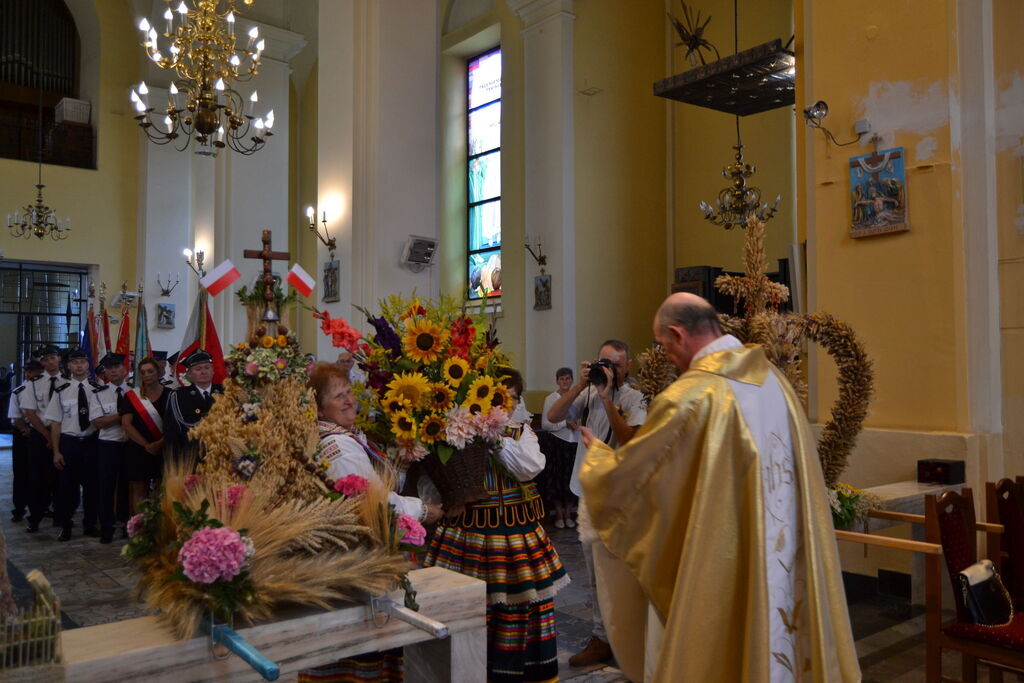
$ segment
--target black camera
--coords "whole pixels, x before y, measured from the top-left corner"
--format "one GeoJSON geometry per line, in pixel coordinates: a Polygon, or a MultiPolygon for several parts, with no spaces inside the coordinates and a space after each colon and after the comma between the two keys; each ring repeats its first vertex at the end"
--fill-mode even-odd
{"type": "Polygon", "coordinates": [[[602,368],[607,368],[611,371],[613,380],[613,386],[617,385],[616,368],[613,362],[608,359],[598,359],[590,363],[588,373],[588,382],[596,386],[601,386],[605,385],[607,381],[607,377],[602,368]]]}

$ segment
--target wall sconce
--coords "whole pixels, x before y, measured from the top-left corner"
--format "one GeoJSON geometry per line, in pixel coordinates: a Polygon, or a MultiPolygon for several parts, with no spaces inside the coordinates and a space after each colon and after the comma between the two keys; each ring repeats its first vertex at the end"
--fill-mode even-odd
{"type": "Polygon", "coordinates": [[[855,130],[857,137],[850,141],[843,143],[839,142],[831,131],[824,126],[822,122],[828,116],[829,110],[827,103],[824,101],[818,101],[803,110],[803,114],[806,124],[811,127],[821,130],[828,140],[839,147],[851,145],[859,141],[862,135],[870,131],[870,122],[866,120],[857,121],[855,125],[855,130]]]}
{"type": "Polygon", "coordinates": [[[161,281],[161,276],[160,272],[157,272],[156,279],[157,279],[157,283],[161,290],[161,297],[169,297],[174,289],[180,282],[180,272],[175,274],[175,278],[172,284],[171,279],[172,275],[169,271],[167,274],[167,284],[163,284],[161,281]]]}
{"type": "Polygon", "coordinates": [[[203,251],[199,250],[194,252],[189,248],[185,248],[182,252],[188,266],[200,279],[206,276],[206,272],[204,269],[204,259],[205,255],[203,251]]]}
{"type": "Polygon", "coordinates": [[[541,275],[545,274],[546,260],[546,256],[543,252],[542,247],[542,237],[538,234],[536,237],[535,245],[531,245],[530,235],[528,233],[525,245],[526,250],[528,251],[540,268],[541,275]],[[534,246],[536,247],[536,251],[534,251],[534,246]]]}
{"type": "Polygon", "coordinates": [[[306,213],[309,229],[315,233],[317,237],[328,249],[330,253],[330,259],[334,261],[334,253],[336,249],[336,239],[329,236],[327,225],[326,211],[322,212],[322,221],[324,228],[322,236],[315,221],[315,209],[311,206],[307,206],[306,213]]]}

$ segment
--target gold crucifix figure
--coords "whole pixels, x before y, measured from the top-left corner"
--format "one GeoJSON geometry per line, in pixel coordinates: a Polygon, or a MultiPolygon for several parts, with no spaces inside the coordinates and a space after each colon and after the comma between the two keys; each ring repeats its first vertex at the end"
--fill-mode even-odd
{"type": "Polygon", "coordinates": [[[272,260],[283,260],[287,262],[290,258],[290,252],[276,252],[271,249],[271,233],[270,229],[263,229],[262,234],[263,249],[259,250],[248,249],[243,251],[244,258],[263,259],[263,273],[262,277],[264,288],[265,311],[262,318],[263,322],[277,323],[281,318],[275,308],[274,283],[274,277],[272,269],[272,260]]]}

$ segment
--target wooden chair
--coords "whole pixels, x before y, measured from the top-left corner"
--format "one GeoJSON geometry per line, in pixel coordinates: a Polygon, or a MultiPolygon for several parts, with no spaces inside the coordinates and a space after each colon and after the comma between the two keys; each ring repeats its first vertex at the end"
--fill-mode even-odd
{"type": "MultiPolygon", "coordinates": [[[[1003,670],[1018,672],[1024,671],[1024,612],[1015,610],[1009,625],[996,627],[973,624],[958,600],[956,620],[943,626],[942,619],[942,561],[938,555],[927,555],[926,560],[926,633],[927,641],[926,678],[929,683],[958,680],[942,675],[942,650],[961,651],[963,682],[972,683],[977,680],[977,666],[979,659],[991,667],[989,681],[1001,683],[1003,670]]],[[[971,488],[964,488],[961,494],[949,490],[939,497],[925,496],[925,517],[926,541],[941,544],[947,572],[954,594],[961,590],[957,577],[958,573],[978,560],[977,547],[977,531],[998,535],[1004,529],[998,524],[976,523],[971,488]]]]}
{"type": "Polygon", "coordinates": [[[1015,609],[1024,610],[1024,477],[1018,477],[1016,481],[1008,479],[1003,479],[996,483],[990,482],[986,483],[986,516],[989,521],[1002,525],[1004,530],[1003,534],[993,533],[987,534],[988,554],[998,568],[1004,583],[1013,598],[1015,609]]]}

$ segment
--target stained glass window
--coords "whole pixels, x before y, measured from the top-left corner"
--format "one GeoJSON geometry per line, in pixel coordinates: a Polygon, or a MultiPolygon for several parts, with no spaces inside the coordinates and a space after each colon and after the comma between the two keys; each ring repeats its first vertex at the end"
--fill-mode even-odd
{"type": "Polygon", "coordinates": [[[499,47],[469,60],[467,67],[467,165],[468,217],[467,292],[469,299],[501,296],[501,175],[500,158],[501,108],[501,52],[499,47]]]}

